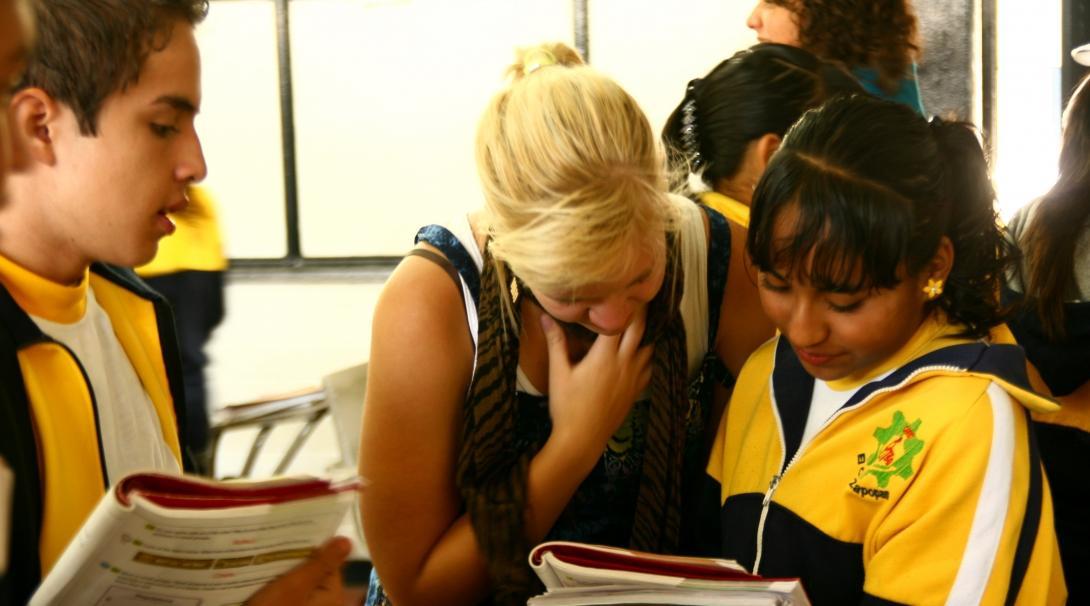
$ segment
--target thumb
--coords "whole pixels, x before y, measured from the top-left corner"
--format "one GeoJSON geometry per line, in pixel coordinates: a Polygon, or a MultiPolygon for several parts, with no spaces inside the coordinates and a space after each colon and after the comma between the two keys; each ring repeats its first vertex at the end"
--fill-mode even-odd
{"type": "Polygon", "coordinates": [[[570,368],[570,361],[569,361],[564,331],[549,314],[543,312],[540,318],[540,322],[545,335],[548,349],[549,363],[550,372],[554,369],[570,368]]]}
{"type": "Polygon", "coordinates": [[[312,552],[306,561],[264,587],[246,603],[250,606],[276,606],[302,603],[326,578],[340,570],[351,549],[351,543],[344,537],[334,537],[312,552]]]}

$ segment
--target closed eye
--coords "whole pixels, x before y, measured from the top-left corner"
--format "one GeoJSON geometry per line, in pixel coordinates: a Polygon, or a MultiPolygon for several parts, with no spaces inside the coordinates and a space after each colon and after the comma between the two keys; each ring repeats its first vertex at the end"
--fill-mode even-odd
{"type": "Polygon", "coordinates": [[[762,273],[759,279],[760,287],[773,292],[782,293],[788,292],[790,290],[790,286],[785,282],[775,282],[769,278],[769,274],[762,273]]]}
{"type": "Polygon", "coordinates": [[[172,125],[153,123],[150,124],[151,131],[157,136],[161,138],[165,138],[171,135],[179,133],[179,129],[172,125]]]}
{"type": "Polygon", "coordinates": [[[838,304],[831,301],[827,301],[829,308],[838,313],[850,313],[859,309],[865,299],[858,299],[858,300],[845,304],[838,304]]]}

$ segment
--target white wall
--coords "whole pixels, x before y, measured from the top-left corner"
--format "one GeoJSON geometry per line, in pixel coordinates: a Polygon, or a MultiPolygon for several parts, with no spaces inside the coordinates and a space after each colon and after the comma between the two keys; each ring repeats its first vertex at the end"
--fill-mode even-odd
{"type": "Polygon", "coordinates": [[[367,360],[370,340],[370,320],[381,285],[370,279],[348,278],[335,281],[320,279],[267,282],[233,281],[227,287],[227,318],[216,332],[209,348],[211,363],[209,378],[213,393],[212,400],[218,403],[244,401],[264,395],[318,385],[324,375],[367,360]]]}

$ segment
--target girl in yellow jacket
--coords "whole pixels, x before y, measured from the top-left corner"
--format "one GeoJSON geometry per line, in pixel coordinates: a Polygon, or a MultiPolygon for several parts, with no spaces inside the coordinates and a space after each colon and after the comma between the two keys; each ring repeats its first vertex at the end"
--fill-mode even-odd
{"type": "Polygon", "coordinates": [[[998,229],[984,156],[974,135],[965,125],[934,119],[928,122],[896,103],[851,96],[807,113],[789,132],[755,191],[747,248],[757,268],[762,305],[781,333],[752,356],[741,372],[709,461],[709,473],[720,483],[723,551],[766,577],[800,577],[814,604],[1062,604],[1066,595],[1053,524],[1051,499],[1028,423],[1029,410],[1053,410],[1056,405],[1028,390],[1023,353],[1017,346],[988,344],[981,339],[1002,319],[996,295],[1011,253],[998,229]]]}

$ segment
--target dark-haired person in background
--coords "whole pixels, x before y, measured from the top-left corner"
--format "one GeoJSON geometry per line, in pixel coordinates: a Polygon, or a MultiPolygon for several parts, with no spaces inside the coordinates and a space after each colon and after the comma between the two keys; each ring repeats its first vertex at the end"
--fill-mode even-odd
{"type": "Polygon", "coordinates": [[[1090,520],[1085,513],[1090,496],[1084,465],[1090,458],[1090,91],[1085,77],[1080,83],[1066,108],[1058,178],[1047,194],[1020,210],[1009,224],[1008,231],[1023,251],[1023,261],[1012,275],[1007,293],[1014,300],[1022,299],[1026,303],[1008,325],[1041,376],[1049,391],[1061,402],[1062,408],[1058,413],[1034,415],[1042,455],[1054,494],[1057,531],[1072,604],[1090,603],[1090,520]]]}
{"type": "Polygon", "coordinates": [[[719,64],[705,76],[691,81],[681,102],[668,118],[662,134],[672,172],[677,175],[697,174],[709,191],[699,193],[700,201],[718,211],[731,221],[744,227],[748,225],[752,192],[787,130],[806,111],[839,94],[863,92],[861,86],[850,74],[802,49],[782,44],[762,43],[737,53],[719,64]]]}
{"type": "MultiPolygon", "coordinates": [[[[187,437],[179,410],[184,401],[179,360],[169,305],[126,269],[152,258],[160,239],[175,229],[168,215],[186,206],[185,188],[205,176],[205,162],[193,122],[201,100],[198,51],[193,31],[208,9],[204,0],[40,0],[33,4],[37,38],[22,77],[4,107],[13,149],[20,150],[15,172],[7,176],[0,219],[0,453],[15,473],[8,552],[11,564],[0,585],[0,604],[24,604],[111,484],[134,469],[181,472],[187,437]]],[[[250,604],[337,605],[343,600],[339,568],[349,548],[346,540],[328,541],[312,558],[261,591],[250,604]]],[[[13,23],[11,10],[0,12],[0,29],[13,23]]],[[[14,69],[20,69],[24,54],[14,47],[14,69]]],[[[8,0],[0,0],[0,10],[12,6],[8,0]]]]}
{"type": "Polygon", "coordinates": [[[775,42],[802,47],[825,59],[839,62],[848,67],[867,91],[873,95],[903,103],[922,115],[926,115],[918,84],[916,63],[919,55],[918,24],[910,0],[763,0],[759,1],[747,20],[747,25],[756,32],[760,42],[775,42]]]}
{"type": "Polygon", "coordinates": [[[1014,345],[991,345],[981,339],[1002,320],[998,295],[1012,249],[998,228],[984,155],[973,132],[963,124],[933,120],[930,124],[901,104],[860,96],[833,100],[806,114],[788,133],[755,191],[747,247],[757,269],[762,306],[782,334],[752,355],[740,375],[709,462],[708,472],[721,483],[723,554],[767,577],[800,577],[814,604],[1063,604],[1066,593],[1057,550],[1050,493],[1034,443],[1029,410],[1054,411],[1057,405],[1030,390],[1023,351],[1014,345]]]}

